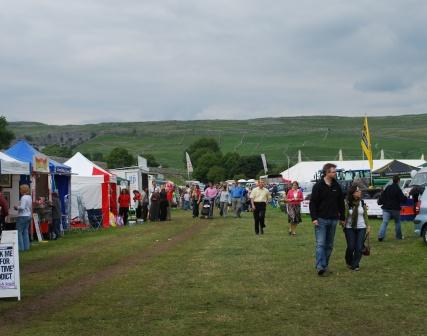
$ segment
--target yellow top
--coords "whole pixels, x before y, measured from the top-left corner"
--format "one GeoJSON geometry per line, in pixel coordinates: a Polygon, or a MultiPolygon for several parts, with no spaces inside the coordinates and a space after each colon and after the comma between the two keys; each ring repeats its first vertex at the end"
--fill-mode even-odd
{"type": "Polygon", "coordinates": [[[254,201],[252,202],[266,202],[266,203],[270,200],[271,196],[269,191],[265,188],[259,189],[261,188],[257,187],[253,189],[250,194],[250,198],[254,201]]]}

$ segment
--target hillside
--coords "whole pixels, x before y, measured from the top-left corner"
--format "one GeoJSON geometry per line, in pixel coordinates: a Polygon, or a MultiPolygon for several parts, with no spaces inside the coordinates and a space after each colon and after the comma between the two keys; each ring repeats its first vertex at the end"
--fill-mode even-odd
{"type": "MultiPolygon", "coordinates": [[[[73,150],[88,153],[100,152],[106,154],[113,148],[119,146],[124,147],[134,154],[147,153],[153,154],[161,164],[175,168],[184,169],[182,159],[184,150],[196,139],[202,137],[213,137],[219,142],[223,152],[236,151],[243,155],[265,153],[268,161],[282,167],[286,166],[289,156],[291,163],[296,161],[298,149],[302,151],[303,160],[337,159],[339,149],[343,149],[344,159],[361,159],[360,138],[362,118],[358,117],[351,118],[343,117],[314,116],[307,117],[270,118],[247,120],[217,120],[110,123],[56,126],[30,122],[18,122],[10,123],[10,127],[16,135],[17,139],[25,137],[38,146],[56,143],[73,146],[73,150]]],[[[427,114],[406,116],[369,118],[369,122],[375,158],[379,158],[381,149],[384,149],[386,158],[419,158],[423,153],[427,153],[427,114]]]]}

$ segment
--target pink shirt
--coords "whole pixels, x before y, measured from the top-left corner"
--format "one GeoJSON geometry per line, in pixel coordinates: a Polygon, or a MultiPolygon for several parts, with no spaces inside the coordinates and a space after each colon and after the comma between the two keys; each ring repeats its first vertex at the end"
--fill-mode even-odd
{"type": "Polygon", "coordinates": [[[216,188],[212,188],[214,187],[210,188],[207,188],[205,191],[205,196],[210,199],[212,199],[216,197],[217,193],[217,192],[216,188]]]}

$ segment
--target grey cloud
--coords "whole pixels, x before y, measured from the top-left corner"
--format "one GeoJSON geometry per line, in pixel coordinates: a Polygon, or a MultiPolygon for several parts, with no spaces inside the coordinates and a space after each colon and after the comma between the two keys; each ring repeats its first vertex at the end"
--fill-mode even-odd
{"type": "Polygon", "coordinates": [[[328,114],[335,115],[417,113],[427,112],[425,92],[427,77],[427,35],[424,28],[427,17],[427,4],[423,1],[366,1],[347,3],[337,0],[318,1],[308,0],[279,2],[270,0],[203,1],[187,0],[148,1],[126,0],[120,2],[109,0],[75,1],[47,0],[41,4],[37,0],[0,1],[7,12],[0,13],[0,111],[10,120],[37,120],[54,123],[118,120],[155,120],[221,118],[238,119],[273,116],[328,114]]]}

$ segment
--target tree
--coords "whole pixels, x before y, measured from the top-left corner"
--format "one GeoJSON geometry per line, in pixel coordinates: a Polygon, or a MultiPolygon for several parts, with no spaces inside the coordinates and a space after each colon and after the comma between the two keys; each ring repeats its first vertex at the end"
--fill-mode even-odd
{"type": "Polygon", "coordinates": [[[220,182],[225,180],[226,172],[225,168],[218,166],[214,166],[210,168],[207,174],[207,180],[212,182],[215,183],[220,182]]]}
{"type": "Polygon", "coordinates": [[[145,158],[147,161],[147,165],[150,167],[158,167],[160,165],[156,160],[153,154],[141,154],[141,156],[145,158]]]}
{"type": "Polygon", "coordinates": [[[204,154],[209,153],[221,153],[218,143],[215,139],[211,138],[200,138],[194,142],[189,146],[184,153],[183,158],[183,162],[186,164],[185,152],[189,154],[192,161],[193,166],[197,166],[199,160],[204,154]]]}
{"type": "Polygon", "coordinates": [[[133,165],[136,163],[136,159],[129,153],[127,149],[119,147],[115,147],[109,154],[106,158],[108,168],[124,167],[128,167],[133,165]]]}
{"type": "Polygon", "coordinates": [[[256,155],[252,155],[248,156],[242,156],[240,162],[238,169],[238,173],[242,174],[247,178],[252,178],[257,175],[260,170],[263,169],[262,161],[260,156],[256,155]]]}
{"type": "Polygon", "coordinates": [[[50,156],[54,156],[68,158],[72,156],[72,152],[71,148],[63,146],[61,146],[57,144],[52,144],[54,145],[49,145],[45,147],[42,151],[45,154],[50,156]]]}
{"type": "Polygon", "coordinates": [[[99,152],[95,152],[90,156],[92,156],[92,160],[97,161],[104,161],[104,157],[103,153],[99,152]]]}
{"type": "Polygon", "coordinates": [[[225,168],[227,177],[229,179],[240,173],[239,170],[239,166],[242,159],[238,153],[234,152],[228,152],[230,153],[226,153],[223,157],[223,167],[225,168]]]}
{"type": "Polygon", "coordinates": [[[219,153],[206,153],[199,158],[197,166],[194,169],[193,174],[192,174],[194,178],[203,182],[208,182],[208,173],[211,167],[217,166],[221,166],[222,159],[222,155],[219,153]]]}
{"type": "Polygon", "coordinates": [[[7,128],[8,124],[7,120],[4,116],[0,116],[0,148],[5,148],[9,147],[11,142],[15,137],[14,133],[7,128]]]}

